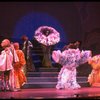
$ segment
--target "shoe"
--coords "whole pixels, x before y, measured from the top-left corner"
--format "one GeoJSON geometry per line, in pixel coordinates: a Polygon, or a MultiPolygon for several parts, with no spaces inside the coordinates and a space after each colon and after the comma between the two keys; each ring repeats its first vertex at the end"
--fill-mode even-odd
{"type": "Polygon", "coordinates": [[[9,91],[13,92],[17,92],[19,90],[15,89],[12,89],[9,91]]]}
{"type": "Polygon", "coordinates": [[[16,90],[21,91],[21,89],[19,88],[16,90]]]}
{"type": "Polygon", "coordinates": [[[10,90],[9,87],[6,87],[5,90],[8,91],[10,90]]]}
{"type": "Polygon", "coordinates": [[[0,91],[1,89],[1,91],[5,91],[5,88],[4,87],[1,87],[0,91]]]}

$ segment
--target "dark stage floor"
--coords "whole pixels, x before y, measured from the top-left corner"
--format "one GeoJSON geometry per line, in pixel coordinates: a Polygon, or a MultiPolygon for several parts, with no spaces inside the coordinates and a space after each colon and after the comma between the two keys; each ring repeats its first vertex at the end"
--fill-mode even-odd
{"type": "Polygon", "coordinates": [[[21,91],[15,92],[1,92],[0,95],[0,99],[60,99],[58,98],[63,99],[61,98],[65,99],[84,98],[100,99],[100,88],[90,87],[83,87],[83,88],[75,90],[69,90],[71,89],[67,90],[58,90],[55,88],[43,88],[27,89],[22,89],[21,91]]]}

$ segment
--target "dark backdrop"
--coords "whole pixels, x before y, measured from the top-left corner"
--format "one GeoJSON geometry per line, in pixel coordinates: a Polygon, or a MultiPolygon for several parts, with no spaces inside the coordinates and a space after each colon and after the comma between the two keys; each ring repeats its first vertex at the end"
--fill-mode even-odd
{"type": "MultiPolygon", "coordinates": [[[[33,12],[37,13],[40,12],[46,13],[55,18],[59,22],[61,26],[64,31],[64,35],[67,37],[65,41],[64,41],[66,44],[70,42],[72,42],[78,40],[82,41],[82,47],[85,49],[91,49],[95,51],[100,52],[99,47],[99,31],[97,33],[97,29],[98,31],[100,26],[100,2],[0,2],[0,36],[2,41],[2,38],[12,38],[12,34],[14,34],[14,30],[16,26],[16,24],[20,19],[21,18],[27,14],[33,12]],[[94,31],[96,31],[96,36],[95,36],[94,31]],[[94,45],[96,45],[96,47],[91,47],[94,45]],[[96,48],[96,50],[92,49],[95,48],[96,48]],[[98,38],[96,38],[97,35],[98,38]],[[96,43],[93,42],[96,41],[96,43]],[[94,35],[91,35],[92,34],[94,35]]],[[[34,30],[33,33],[34,35],[34,30]]],[[[37,26],[36,28],[38,28],[37,26]]]]}

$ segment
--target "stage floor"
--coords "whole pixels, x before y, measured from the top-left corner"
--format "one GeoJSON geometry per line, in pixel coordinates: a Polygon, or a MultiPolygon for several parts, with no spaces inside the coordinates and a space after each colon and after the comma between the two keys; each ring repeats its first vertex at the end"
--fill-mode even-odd
{"type": "Polygon", "coordinates": [[[70,90],[72,89],[67,90],[61,89],[63,90],[58,90],[55,88],[42,88],[26,89],[22,89],[21,91],[15,92],[4,92],[0,91],[0,99],[51,99],[49,98],[54,99],[56,98],[65,99],[63,98],[68,99],[76,98],[74,99],[79,98],[90,98],[94,99],[95,98],[99,98],[100,100],[100,88],[92,87],[82,87],[82,88],[75,90],[70,90]]]}

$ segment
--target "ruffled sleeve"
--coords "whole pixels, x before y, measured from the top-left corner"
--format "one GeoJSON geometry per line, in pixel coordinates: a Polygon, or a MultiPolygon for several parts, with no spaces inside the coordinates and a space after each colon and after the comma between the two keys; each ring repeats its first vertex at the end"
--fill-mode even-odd
{"type": "Polygon", "coordinates": [[[56,50],[52,52],[52,57],[55,62],[58,63],[61,55],[61,51],[59,50],[56,51],[56,50]]]}

